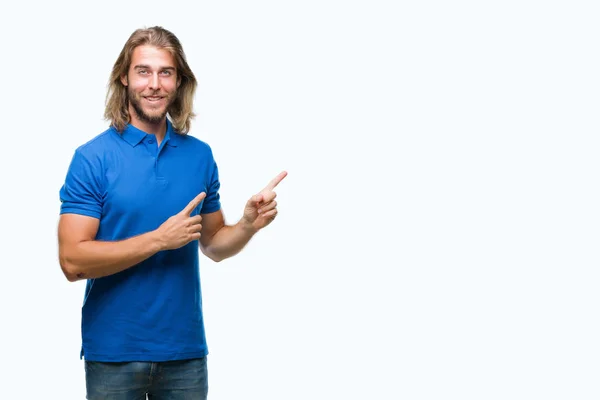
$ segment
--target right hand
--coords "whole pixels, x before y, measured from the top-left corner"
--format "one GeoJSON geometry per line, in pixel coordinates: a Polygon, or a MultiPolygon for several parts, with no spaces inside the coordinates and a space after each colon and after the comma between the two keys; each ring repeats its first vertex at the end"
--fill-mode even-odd
{"type": "Polygon", "coordinates": [[[202,218],[200,215],[190,216],[192,212],[207,195],[204,191],[194,198],[181,212],[172,216],[159,226],[157,233],[163,250],[170,250],[179,248],[189,243],[194,240],[200,240],[202,226],[201,224],[202,218]]]}

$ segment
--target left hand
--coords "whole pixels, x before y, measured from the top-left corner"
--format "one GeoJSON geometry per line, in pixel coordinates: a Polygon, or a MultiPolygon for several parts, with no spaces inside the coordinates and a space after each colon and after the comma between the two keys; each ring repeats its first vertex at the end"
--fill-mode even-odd
{"type": "Polygon", "coordinates": [[[274,189],[287,175],[287,171],[283,171],[270,181],[268,185],[257,194],[251,197],[248,201],[245,207],[242,219],[247,225],[252,227],[253,230],[257,231],[269,225],[275,218],[277,214],[277,204],[275,200],[276,196],[274,189]]]}

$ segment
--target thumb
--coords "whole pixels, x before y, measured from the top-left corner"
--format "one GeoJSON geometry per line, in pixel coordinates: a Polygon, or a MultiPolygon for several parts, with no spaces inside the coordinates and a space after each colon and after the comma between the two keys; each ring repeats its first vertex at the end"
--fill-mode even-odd
{"type": "Polygon", "coordinates": [[[253,196],[248,200],[247,205],[248,206],[253,208],[257,208],[257,204],[263,201],[263,195],[260,193],[253,196]]]}

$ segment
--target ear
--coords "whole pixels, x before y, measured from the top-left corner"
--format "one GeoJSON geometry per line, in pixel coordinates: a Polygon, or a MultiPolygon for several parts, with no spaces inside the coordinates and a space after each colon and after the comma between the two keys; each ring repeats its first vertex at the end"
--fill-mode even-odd
{"type": "Polygon", "coordinates": [[[126,87],[128,86],[128,82],[127,75],[122,75],[120,79],[123,85],[126,87]]]}
{"type": "Polygon", "coordinates": [[[178,89],[181,83],[181,77],[179,74],[177,77],[177,86],[176,86],[178,89]]]}

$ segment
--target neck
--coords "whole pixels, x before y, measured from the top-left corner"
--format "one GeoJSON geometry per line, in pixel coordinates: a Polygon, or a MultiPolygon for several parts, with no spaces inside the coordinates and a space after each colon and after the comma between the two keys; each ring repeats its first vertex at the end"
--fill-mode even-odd
{"type": "Polygon", "coordinates": [[[159,122],[155,123],[142,120],[138,117],[134,110],[130,109],[130,124],[136,128],[141,130],[147,133],[155,136],[158,144],[160,144],[164,138],[166,134],[167,126],[166,117],[159,122]]]}

